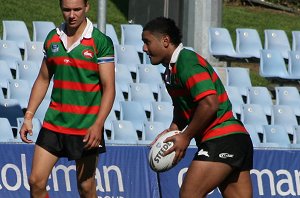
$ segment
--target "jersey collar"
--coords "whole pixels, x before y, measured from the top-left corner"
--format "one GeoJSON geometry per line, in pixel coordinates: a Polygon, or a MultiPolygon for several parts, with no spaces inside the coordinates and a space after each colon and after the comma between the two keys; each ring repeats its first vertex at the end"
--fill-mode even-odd
{"type": "Polygon", "coordinates": [[[170,69],[172,64],[173,66],[176,62],[178,58],[180,52],[183,48],[183,44],[181,42],[176,49],[175,49],[173,53],[169,64],[169,67],[170,69]]]}
{"type": "Polygon", "coordinates": [[[62,23],[59,27],[56,28],[56,31],[60,38],[64,46],[67,50],[67,52],[69,52],[77,46],[78,46],[83,38],[90,38],[92,37],[93,25],[91,21],[87,18],[86,17],[87,23],[87,24],[83,32],[83,33],[79,39],[68,49],[67,46],[67,36],[65,31],[66,29],[66,23],[62,23]]]}

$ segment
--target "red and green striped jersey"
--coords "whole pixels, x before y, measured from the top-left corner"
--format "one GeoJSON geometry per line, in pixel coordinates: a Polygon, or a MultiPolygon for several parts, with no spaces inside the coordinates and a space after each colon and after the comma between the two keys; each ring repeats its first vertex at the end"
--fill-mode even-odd
{"type": "Polygon", "coordinates": [[[228,96],[222,83],[211,65],[206,60],[196,53],[186,49],[182,49],[179,54],[176,62],[171,71],[170,82],[165,84],[172,99],[174,105],[178,111],[176,115],[186,126],[191,122],[199,100],[209,95],[214,94],[218,95],[219,104],[219,108],[217,112],[217,117],[208,127],[205,131],[200,131],[195,138],[197,142],[202,142],[211,139],[235,133],[247,133],[247,132],[242,123],[233,116],[231,103],[228,98],[228,96]]]}
{"type": "Polygon", "coordinates": [[[80,135],[85,135],[87,130],[95,121],[101,105],[102,90],[99,72],[99,63],[114,62],[114,49],[111,39],[92,26],[92,24],[89,20],[87,26],[83,34],[81,41],[67,52],[62,40],[63,30],[63,25],[61,30],[57,29],[50,32],[45,41],[44,48],[47,66],[54,73],[53,80],[53,88],[50,105],[46,113],[43,125],[46,128],[55,132],[67,134],[80,135]]]}

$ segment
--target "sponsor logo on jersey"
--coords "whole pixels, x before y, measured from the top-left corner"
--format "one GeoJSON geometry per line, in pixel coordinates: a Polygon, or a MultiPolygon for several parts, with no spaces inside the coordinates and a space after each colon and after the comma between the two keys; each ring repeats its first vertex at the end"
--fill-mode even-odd
{"type": "Polygon", "coordinates": [[[203,155],[207,157],[209,157],[208,151],[204,151],[202,148],[199,152],[198,150],[198,156],[203,155]]]}
{"type": "Polygon", "coordinates": [[[55,53],[59,51],[59,47],[58,44],[52,44],[51,49],[52,52],[55,53]]]}
{"type": "Polygon", "coordinates": [[[82,53],[84,57],[90,59],[94,57],[94,52],[93,52],[90,50],[84,50],[82,53]]]}
{"type": "Polygon", "coordinates": [[[235,156],[233,154],[225,153],[221,153],[220,152],[219,157],[224,159],[228,158],[232,158],[235,156]]]}

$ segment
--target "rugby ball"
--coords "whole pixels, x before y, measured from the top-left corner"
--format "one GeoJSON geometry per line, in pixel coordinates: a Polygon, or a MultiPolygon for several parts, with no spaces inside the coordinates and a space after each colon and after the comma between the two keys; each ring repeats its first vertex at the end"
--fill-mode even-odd
{"type": "Polygon", "coordinates": [[[166,156],[163,156],[163,153],[169,149],[173,146],[173,142],[168,142],[164,143],[164,140],[167,138],[177,134],[181,133],[181,131],[175,130],[166,133],[162,135],[155,141],[150,150],[149,155],[149,162],[151,169],[157,172],[163,172],[168,170],[172,168],[176,164],[172,164],[173,160],[175,156],[175,151],[174,151],[166,156]]]}

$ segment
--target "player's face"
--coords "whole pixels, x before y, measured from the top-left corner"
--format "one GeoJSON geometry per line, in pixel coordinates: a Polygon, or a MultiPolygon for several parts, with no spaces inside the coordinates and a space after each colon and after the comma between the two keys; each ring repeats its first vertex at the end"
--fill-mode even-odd
{"type": "Polygon", "coordinates": [[[151,63],[151,64],[156,65],[162,63],[168,63],[167,59],[166,61],[165,58],[165,49],[163,41],[162,36],[155,35],[148,31],[143,31],[142,35],[142,39],[144,43],[143,47],[143,51],[146,52],[150,59],[151,63]]]}
{"type": "Polygon", "coordinates": [[[85,4],[85,1],[83,0],[62,0],[61,4],[61,8],[64,19],[66,23],[69,28],[77,28],[82,24],[86,17],[86,14],[89,8],[89,4],[85,4]]]}

